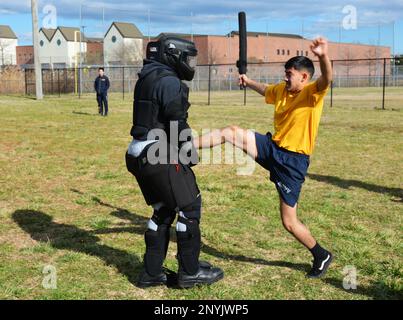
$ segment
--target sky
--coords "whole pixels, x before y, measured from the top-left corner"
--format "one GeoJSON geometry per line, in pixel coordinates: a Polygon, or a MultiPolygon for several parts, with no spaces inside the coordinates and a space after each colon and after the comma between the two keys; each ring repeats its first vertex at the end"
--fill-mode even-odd
{"type": "MultiPolygon", "coordinates": [[[[91,1],[75,0],[38,0],[39,27],[66,26],[83,27],[87,36],[102,37],[112,21],[130,22],[136,24],[143,34],[154,36],[162,32],[172,32],[223,35],[238,29],[237,12],[246,11],[248,31],[271,32],[298,34],[310,39],[320,35],[336,42],[347,42],[389,46],[397,54],[403,54],[403,0],[375,1],[362,0],[354,1],[298,0],[278,1],[242,0],[175,0],[171,1],[151,0],[144,1],[122,0],[95,0],[91,1]]],[[[10,25],[18,37],[20,45],[32,44],[31,0],[0,0],[0,24],[10,25]]]]}

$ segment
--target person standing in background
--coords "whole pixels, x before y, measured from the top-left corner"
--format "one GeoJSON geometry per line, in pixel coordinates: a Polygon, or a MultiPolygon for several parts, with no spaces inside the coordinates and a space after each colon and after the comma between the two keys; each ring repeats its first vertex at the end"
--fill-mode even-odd
{"type": "Polygon", "coordinates": [[[104,69],[105,68],[101,67],[98,70],[98,76],[95,80],[94,84],[94,88],[96,92],[96,94],[98,105],[98,111],[100,115],[107,116],[108,114],[108,105],[107,92],[110,86],[110,82],[108,77],[104,74],[104,69]]]}

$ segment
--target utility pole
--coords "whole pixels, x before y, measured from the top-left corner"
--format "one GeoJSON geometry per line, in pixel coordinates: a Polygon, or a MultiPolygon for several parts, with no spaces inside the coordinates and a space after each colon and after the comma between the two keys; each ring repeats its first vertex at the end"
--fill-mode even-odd
{"type": "Polygon", "coordinates": [[[193,43],[193,12],[191,12],[191,40],[193,43]]]}
{"type": "Polygon", "coordinates": [[[38,29],[39,31],[38,24],[38,9],[37,0],[31,0],[32,23],[32,28],[34,52],[35,77],[36,91],[36,99],[39,100],[43,99],[42,82],[42,74],[39,53],[39,44],[38,29]]]}
{"type": "Polygon", "coordinates": [[[79,96],[81,95],[82,87],[82,1],[80,4],[80,29],[79,27],[80,33],[79,52],[79,91],[79,96]]]}
{"type": "MultiPolygon", "coordinates": [[[[102,25],[103,39],[105,36],[105,8],[103,5],[102,10],[102,25]]],[[[102,55],[103,59],[103,66],[105,66],[105,55],[104,50],[102,55]]]]}
{"type": "Polygon", "coordinates": [[[150,14],[150,9],[148,9],[148,42],[152,41],[151,40],[150,29],[150,19],[151,21],[150,14]]]}

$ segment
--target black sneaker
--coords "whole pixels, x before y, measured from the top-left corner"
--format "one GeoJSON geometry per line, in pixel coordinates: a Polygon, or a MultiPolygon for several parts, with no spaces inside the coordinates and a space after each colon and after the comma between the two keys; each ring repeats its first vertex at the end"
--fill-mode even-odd
{"type": "Polygon", "coordinates": [[[307,275],[308,278],[319,278],[323,276],[326,272],[333,259],[333,256],[329,251],[324,259],[314,259],[312,268],[307,275]]]}
{"type": "Polygon", "coordinates": [[[212,267],[208,262],[200,261],[200,265],[199,269],[197,273],[193,275],[189,275],[183,271],[179,270],[178,275],[178,286],[181,288],[190,288],[196,285],[208,284],[209,285],[214,283],[224,278],[224,273],[222,269],[216,267],[212,267]]]}
{"type": "Polygon", "coordinates": [[[153,287],[153,286],[166,285],[167,281],[167,277],[165,273],[162,273],[156,276],[152,276],[148,274],[145,270],[143,270],[139,277],[137,284],[138,287],[142,288],[153,287]]]}

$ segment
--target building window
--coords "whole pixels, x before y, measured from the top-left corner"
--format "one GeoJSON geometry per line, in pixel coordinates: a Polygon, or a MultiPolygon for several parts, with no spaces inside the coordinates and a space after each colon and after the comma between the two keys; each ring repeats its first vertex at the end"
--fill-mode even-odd
{"type": "Polygon", "coordinates": [[[59,38],[57,41],[57,45],[60,46],[61,44],[61,40],[59,38]]]}
{"type": "Polygon", "coordinates": [[[306,56],[308,56],[308,51],[306,51],[306,56]]]}
{"type": "Polygon", "coordinates": [[[299,56],[299,50],[297,50],[297,56],[299,56]]]}
{"type": "Polygon", "coordinates": [[[42,40],[40,40],[40,46],[43,46],[44,45],[44,41],[42,40]]]}
{"type": "Polygon", "coordinates": [[[115,43],[117,39],[116,36],[112,36],[112,39],[111,39],[113,43],[115,43]]]}
{"type": "Polygon", "coordinates": [[[277,49],[277,55],[280,55],[280,49],[277,49]]]}
{"type": "Polygon", "coordinates": [[[287,50],[287,55],[290,55],[290,50],[287,50]]]}
{"type": "Polygon", "coordinates": [[[282,49],[282,55],[285,55],[285,51],[286,50],[282,49]]]}

